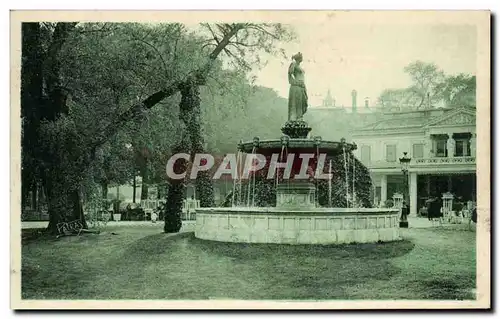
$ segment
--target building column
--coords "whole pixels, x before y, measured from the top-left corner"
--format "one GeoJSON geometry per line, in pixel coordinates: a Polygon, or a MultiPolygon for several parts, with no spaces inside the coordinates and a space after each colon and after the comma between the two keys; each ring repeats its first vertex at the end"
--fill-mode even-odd
{"type": "Polygon", "coordinates": [[[381,204],[384,205],[387,199],[387,175],[382,175],[381,178],[381,204]]]}
{"type": "Polygon", "coordinates": [[[470,152],[471,152],[470,156],[475,157],[476,157],[476,133],[473,133],[470,140],[470,152]]]}
{"type": "Polygon", "coordinates": [[[413,172],[412,172],[410,173],[409,174],[409,184],[408,186],[409,190],[410,210],[410,214],[413,216],[417,216],[417,173],[413,172]]]}
{"type": "Polygon", "coordinates": [[[425,142],[424,145],[424,158],[429,158],[434,157],[433,154],[433,139],[432,135],[428,135],[428,137],[425,142]]]}
{"type": "Polygon", "coordinates": [[[448,157],[454,157],[455,151],[455,140],[453,138],[453,134],[449,134],[448,137],[447,143],[447,147],[448,157]]]}

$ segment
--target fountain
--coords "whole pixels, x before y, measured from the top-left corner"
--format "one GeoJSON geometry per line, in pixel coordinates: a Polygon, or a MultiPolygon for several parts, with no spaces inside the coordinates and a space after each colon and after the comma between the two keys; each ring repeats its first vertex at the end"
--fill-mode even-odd
{"type": "Polygon", "coordinates": [[[243,188],[240,179],[235,180],[230,207],[200,208],[196,210],[196,224],[195,237],[202,239],[227,242],[297,244],[326,244],[359,243],[399,240],[398,210],[391,208],[381,208],[359,207],[355,199],[362,199],[362,194],[356,194],[356,180],[355,173],[360,171],[360,163],[355,160],[351,152],[357,148],[355,144],[346,143],[343,138],[340,142],[324,141],[317,137],[312,139],[300,134],[294,129],[285,126],[282,130],[286,135],[280,139],[268,140],[260,140],[256,138],[252,141],[240,143],[239,151],[249,154],[262,154],[266,159],[266,167],[249,175],[243,188]],[[270,180],[275,189],[274,201],[268,199],[266,204],[270,205],[274,202],[274,206],[260,207],[256,203],[267,200],[255,197],[267,191],[256,191],[256,181],[265,181],[269,173],[272,154],[296,154],[290,166],[290,178],[286,179],[283,172],[279,172],[270,180]],[[324,187],[316,185],[322,180],[293,178],[301,173],[302,161],[297,154],[311,154],[310,168],[318,174],[319,170],[328,172],[324,187]],[[333,201],[333,191],[332,178],[338,179],[336,186],[344,184],[346,189],[333,201]],[[332,176],[332,163],[338,163],[340,167],[345,167],[345,171],[332,176]],[[323,203],[318,199],[318,193],[326,189],[327,196],[323,203]],[[321,157],[325,158],[326,167],[321,168],[321,157]],[[352,170],[347,167],[348,157],[352,170]],[[339,198],[344,200],[339,204],[339,198]],[[349,180],[349,171],[352,176],[349,180]]]}
{"type": "Polygon", "coordinates": [[[238,143],[237,166],[238,178],[234,179],[233,191],[230,195],[230,207],[196,208],[196,221],[195,236],[201,239],[225,242],[294,244],[332,244],[382,242],[399,240],[398,209],[388,208],[372,208],[369,196],[371,184],[368,170],[351,154],[356,148],[355,143],[347,143],[343,137],[340,142],[324,140],[320,137],[308,138],[311,129],[302,118],[307,109],[307,102],[301,94],[306,92],[302,84],[297,85],[294,80],[300,78],[300,72],[293,69],[293,62],[288,72],[299,72],[296,76],[288,74],[291,87],[289,101],[289,118],[281,130],[284,135],[280,139],[260,140],[257,136],[251,141],[238,143]],[[266,159],[263,168],[249,174],[243,186],[240,167],[241,159],[243,153],[253,157],[257,154],[266,159]]]}

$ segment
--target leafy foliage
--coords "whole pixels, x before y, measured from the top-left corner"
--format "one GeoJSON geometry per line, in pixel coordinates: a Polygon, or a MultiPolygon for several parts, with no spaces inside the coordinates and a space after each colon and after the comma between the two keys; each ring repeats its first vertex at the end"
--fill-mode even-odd
{"type": "Polygon", "coordinates": [[[438,89],[445,77],[444,72],[438,68],[435,64],[429,63],[425,63],[421,61],[417,61],[410,64],[403,69],[409,75],[412,80],[413,84],[408,88],[409,98],[413,100],[415,107],[418,108],[425,106],[425,103],[432,105],[436,102],[441,99],[440,92],[438,89]]]}
{"type": "Polygon", "coordinates": [[[386,110],[407,110],[432,107],[441,104],[448,107],[461,106],[475,107],[476,91],[476,77],[468,74],[446,75],[437,65],[420,61],[416,61],[406,66],[403,70],[411,77],[412,83],[408,88],[388,89],[384,90],[378,98],[378,104],[386,110]]]}
{"type": "MultiPolygon", "coordinates": [[[[101,184],[104,190],[108,185],[124,183],[140,171],[145,183],[165,181],[164,168],[165,160],[172,152],[172,148],[177,139],[176,132],[186,130],[191,134],[189,144],[193,151],[205,149],[203,112],[200,103],[199,86],[206,85],[206,90],[233,85],[227,78],[218,82],[226,73],[240,78],[238,85],[246,90],[250,88],[245,82],[248,65],[261,65],[259,52],[270,53],[277,52],[276,42],[291,39],[292,32],[278,24],[213,24],[221,38],[200,36],[178,23],[160,24],[114,23],[32,23],[23,29],[23,109],[23,181],[42,180],[48,188],[49,208],[52,223],[71,218],[68,214],[70,206],[76,209],[80,204],[80,190],[101,184]],[[230,72],[219,58],[219,53],[237,61],[230,72]],[[177,93],[186,87],[196,90],[182,96],[193,101],[183,104],[177,93]]],[[[183,182],[170,188],[174,195],[168,197],[174,216],[179,209],[179,197],[183,192],[183,182]]],[[[202,178],[200,188],[208,188],[208,180],[202,178]]],[[[206,205],[210,205],[211,192],[207,191],[206,205]]],[[[234,107],[221,102],[219,106],[234,107]]]]}
{"type": "Polygon", "coordinates": [[[476,77],[471,75],[464,74],[460,74],[455,76],[448,76],[440,85],[441,94],[444,101],[445,105],[450,106],[464,106],[475,107],[476,103],[476,77]]]}

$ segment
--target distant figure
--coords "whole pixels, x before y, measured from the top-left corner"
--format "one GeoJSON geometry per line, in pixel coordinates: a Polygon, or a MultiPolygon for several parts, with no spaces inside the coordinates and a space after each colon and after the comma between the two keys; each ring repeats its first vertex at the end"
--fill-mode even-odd
{"type": "Polygon", "coordinates": [[[156,222],[158,218],[158,215],[154,210],[151,214],[151,219],[152,223],[156,223],[156,222]]]}
{"type": "Polygon", "coordinates": [[[408,228],[408,221],[407,217],[409,214],[409,206],[406,201],[403,201],[401,209],[401,216],[400,223],[400,227],[408,228]]]}
{"type": "Polygon", "coordinates": [[[288,81],[290,85],[289,93],[288,106],[288,120],[302,120],[304,114],[306,113],[308,105],[308,98],[305,85],[304,76],[304,71],[300,65],[303,59],[302,54],[299,52],[292,57],[293,60],[288,69],[288,81]]]}
{"type": "Polygon", "coordinates": [[[430,221],[434,221],[435,219],[439,219],[442,217],[441,208],[442,204],[441,201],[436,197],[432,197],[428,202],[428,218],[430,221]]]}

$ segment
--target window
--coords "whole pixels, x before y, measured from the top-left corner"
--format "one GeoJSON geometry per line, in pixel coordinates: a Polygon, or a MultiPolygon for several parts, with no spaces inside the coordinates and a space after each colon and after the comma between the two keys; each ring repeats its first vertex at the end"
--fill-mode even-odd
{"type": "Polygon", "coordinates": [[[424,156],[424,144],[413,144],[413,158],[423,158],[424,156]]]}
{"type": "Polygon", "coordinates": [[[389,162],[395,162],[396,160],[396,145],[386,145],[386,161],[389,162]]]}
{"type": "Polygon", "coordinates": [[[455,141],[455,156],[470,156],[470,145],[469,140],[465,139],[460,139],[455,141]]]}
{"type": "Polygon", "coordinates": [[[364,163],[370,163],[371,159],[371,147],[367,145],[365,145],[361,147],[361,161],[364,163]]]}
{"type": "Polygon", "coordinates": [[[447,155],[447,140],[445,139],[439,139],[435,140],[435,156],[438,157],[446,157],[447,155]]]}

